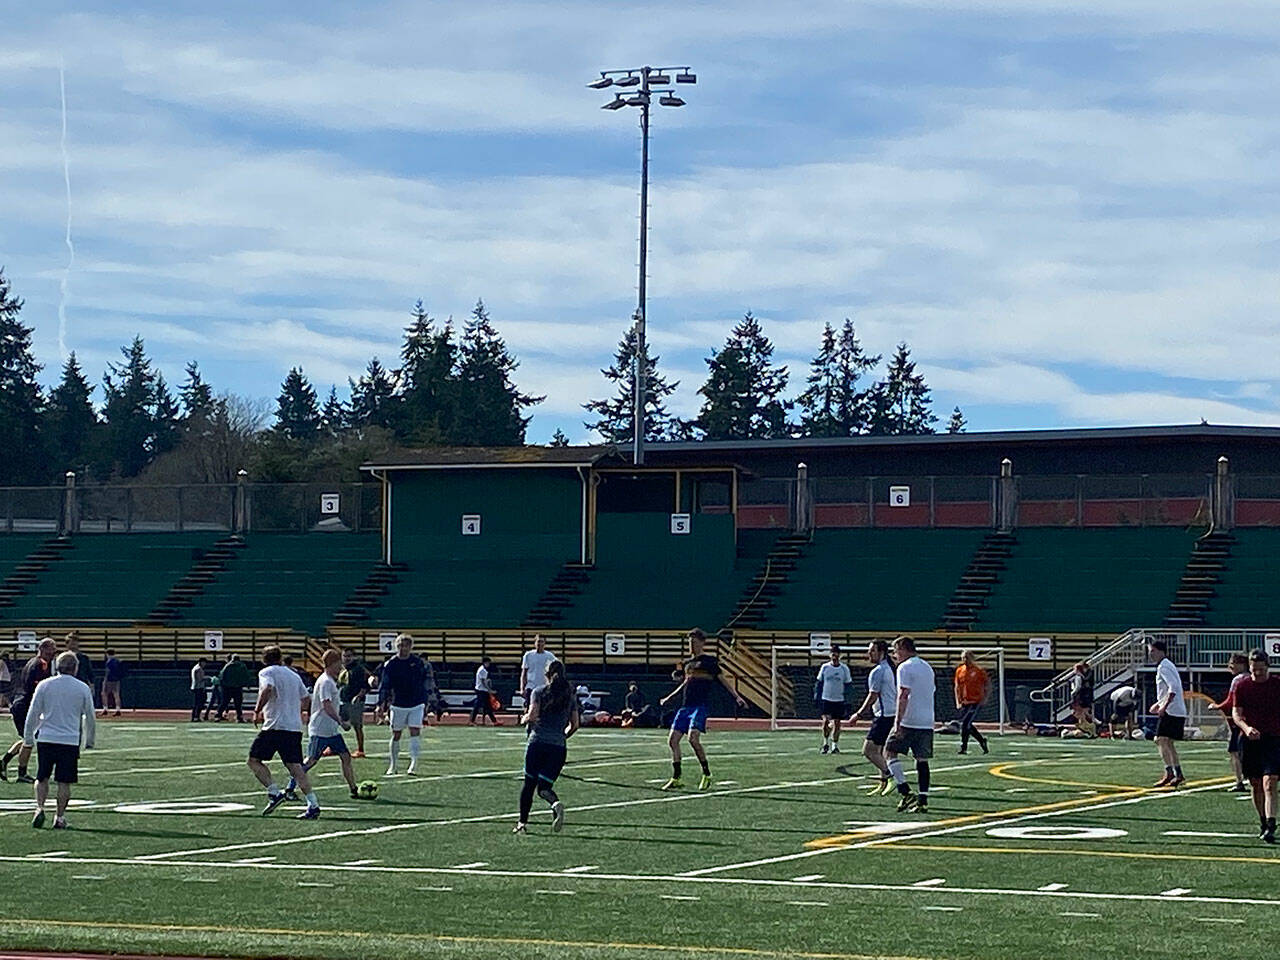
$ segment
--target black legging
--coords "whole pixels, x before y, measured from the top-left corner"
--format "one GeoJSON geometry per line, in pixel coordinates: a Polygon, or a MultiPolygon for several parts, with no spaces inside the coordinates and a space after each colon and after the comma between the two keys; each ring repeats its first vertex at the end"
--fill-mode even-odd
{"type": "Polygon", "coordinates": [[[555,804],[559,799],[551,784],[542,783],[535,777],[525,776],[520,796],[519,823],[527,823],[530,815],[533,797],[536,792],[545,801],[549,804],[555,804]]]}
{"type": "Polygon", "coordinates": [[[220,719],[226,711],[234,709],[238,721],[243,723],[243,689],[239,687],[223,687],[223,702],[218,714],[220,719]]]}
{"type": "Polygon", "coordinates": [[[205,689],[192,689],[192,698],[191,721],[200,721],[201,713],[205,706],[205,700],[206,694],[205,689]]]}
{"type": "Polygon", "coordinates": [[[476,695],[469,720],[474,723],[478,714],[482,712],[495,724],[497,724],[497,718],[494,712],[491,704],[489,691],[476,691],[476,695]]]}
{"type": "Polygon", "coordinates": [[[961,751],[967,750],[969,739],[971,735],[985,751],[987,747],[987,742],[974,723],[974,719],[980,708],[980,704],[969,704],[962,707],[958,718],[961,736],[961,751]]]}

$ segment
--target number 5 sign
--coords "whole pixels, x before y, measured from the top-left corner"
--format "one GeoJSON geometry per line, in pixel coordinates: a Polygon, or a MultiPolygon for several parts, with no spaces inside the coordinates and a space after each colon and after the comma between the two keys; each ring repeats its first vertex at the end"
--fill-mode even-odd
{"type": "Polygon", "coordinates": [[[625,634],[617,633],[608,633],[604,635],[604,651],[606,656],[620,656],[625,655],[625,634]]]}

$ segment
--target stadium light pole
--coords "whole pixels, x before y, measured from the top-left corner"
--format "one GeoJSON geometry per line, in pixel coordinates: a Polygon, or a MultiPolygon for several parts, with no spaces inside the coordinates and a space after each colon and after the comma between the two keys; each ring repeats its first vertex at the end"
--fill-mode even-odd
{"type": "Polygon", "coordinates": [[[622,92],[615,92],[614,100],[603,105],[601,109],[616,110],[626,107],[640,107],[642,140],[640,210],[638,304],[634,317],[636,340],[633,410],[633,463],[638,466],[644,464],[644,409],[646,394],[644,358],[646,354],[646,291],[648,182],[650,113],[655,94],[661,107],[682,107],[686,102],[672,89],[673,77],[676,84],[695,84],[696,76],[689,67],[643,67],[633,69],[602,71],[600,77],[586,85],[592,89],[621,88],[622,92]]]}

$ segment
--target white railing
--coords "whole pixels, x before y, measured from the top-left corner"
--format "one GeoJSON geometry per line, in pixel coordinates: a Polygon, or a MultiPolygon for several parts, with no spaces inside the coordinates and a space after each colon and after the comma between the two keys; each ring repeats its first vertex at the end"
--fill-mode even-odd
{"type": "MultiPolygon", "coordinates": [[[[1090,668],[1093,677],[1095,698],[1106,695],[1122,682],[1132,679],[1137,669],[1146,659],[1147,632],[1138,628],[1129,630],[1110,643],[1096,651],[1084,661],[1090,668]]],[[[1075,672],[1073,667],[1057,675],[1044,689],[1030,693],[1032,701],[1049,703],[1052,718],[1058,722],[1069,716],[1075,672]]]]}

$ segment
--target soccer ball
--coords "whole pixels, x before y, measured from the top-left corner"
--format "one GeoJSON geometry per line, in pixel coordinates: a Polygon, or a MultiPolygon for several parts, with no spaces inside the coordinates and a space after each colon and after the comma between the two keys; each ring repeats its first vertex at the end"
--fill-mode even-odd
{"type": "Polygon", "coordinates": [[[379,792],[379,784],[375,781],[367,780],[359,783],[357,789],[359,796],[363,799],[372,800],[376,800],[379,792]]]}

